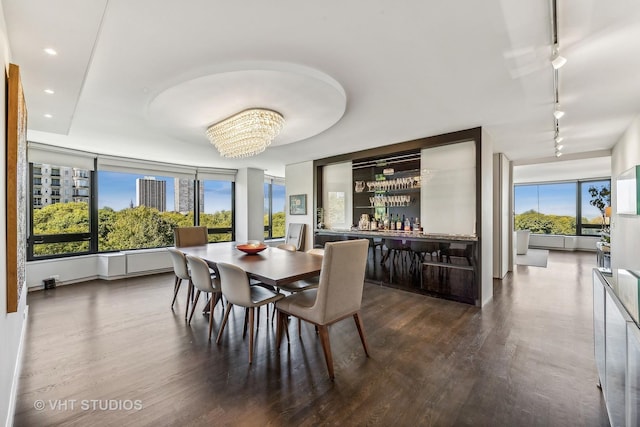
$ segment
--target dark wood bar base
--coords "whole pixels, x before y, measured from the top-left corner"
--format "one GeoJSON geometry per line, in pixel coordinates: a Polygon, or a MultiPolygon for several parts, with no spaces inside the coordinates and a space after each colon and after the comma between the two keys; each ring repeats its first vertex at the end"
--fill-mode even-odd
{"type": "Polygon", "coordinates": [[[381,285],[470,304],[477,304],[478,298],[477,241],[474,236],[432,235],[424,235],[416,233],[361,231],[318,230],[315,234],[315,246],[322,247],[326,242],[362,238],[370,239],[370,246],[366,276],[367,281],[381,285]]]}

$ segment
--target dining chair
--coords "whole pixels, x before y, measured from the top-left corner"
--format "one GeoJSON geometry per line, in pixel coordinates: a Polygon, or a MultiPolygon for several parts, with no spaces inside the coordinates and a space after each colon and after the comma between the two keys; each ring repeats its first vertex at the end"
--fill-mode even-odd
{"type": "MultiPolygon", "coordinates": [[[[314,289],[318,287],[319,281],[319,275],[311,278],[306,279],[302,279],[291,283],[279,285],[279,289],[292,293],[300,292],[305,290],[314,289]]],[[[305,251],[309,254],[322,257],[324,254],[324,249],[319,249],[316,248],[305,251]]],[[[298,317],[298,335],[301,336],[301,321],[298,317]]],[[[275,315],[275,309],[272,315],[275,315]]]]}
{"type": "Polygon", "coordinates": [[[318,287],[292,294],[277,302],[276,307],[278,311],[277,336],[278,348],[282,337],[282,332],[287,330],[287,316],[294,316],[313,324],[318,328],[327,367],[330,378],[334,379],[333,361],[329,337],[328,326],[349,317],[353,317],[366,355],[370,356],[360,313],[369,242],[366,238],[354,240],[326,243],[318,287]]]}
{"type": "Polygon", "coordinates": [[[295,245],[288,243],[277,244],[276,248],[290,251],[294,252],[297,251],[297,247],[295,245]]]}
{"type": "Polygon", "coordinates": [[[250,332],[249,345],[249,363],[252,364],[254,339],[254,322],[255,308],[274,302],[284,298],[283,294],[276,293],[260,286],[250,286],[249,279],[246,273],[242,268],[229,264],[220,262],[216,264],[219,274],[222,293],[225,297],[227,301],[224,317],[215,343],[220,343],[224,329],[227,323],[229,314],[234,304],[248,309],[248,328],[250,332]]]}
{"type": "MultiPolygon", "coordinates": [[[[178,227],[174,228],[174,244],[175,248],[205,245],[208,243],[208,231],[206,226],[187,226],[185,227],[178,227]]],[[[189,282],[187,294],[188,297],[185,315],[185,319],[188,317],[189,302],[193,300],[193,296],[194,292],[193,288],[193,284],[189,282]]],[[[215,274],[212,271],[211,274],[215,274]]]]}
{"type": "Polygon", "coordinates": [[[170,255],[175,276],[173,301],[172,299],[171,309],[173,309],[180,286],[183,280],[189,281],[187,300],[187,307],[185,315],[185,319],[187,319],[190,294],[191,284],[191,277],[189,273],[186,256],[179,250],[172,248],[167,248],[170,255]]]}
{"type": "Polygon", "coordinates": [[[208,338],[211,339],[211,335],[213,322],[213,313],[215,305],[221,298],[221,287],[218,279],[211,276],[208,265],[203,259],[189,255],[186,256],[186,257],[191,276],[191,280],[195,289],[197,290],[190,315],[188,319],[188,324],[190,324],[201,292],[210,293],[209,312],[209,329],[208,338]]]}
{"type": "Polygon", "coordinates": [[[174,230],[174,245],[177,247],[184,247],[204,245],[208,244],[208,231],[206,226],[190,226],[186,227],[176,227],[174,230]]]}
{"type": "Polygon", "coordinates": [[[296,250],[300,250],[303,245],[304,240],[305,228],[305,224],[301,223],[290,223],[285,237],[285,243],[289,244],[293,244],[296,248],[296,250]]]}

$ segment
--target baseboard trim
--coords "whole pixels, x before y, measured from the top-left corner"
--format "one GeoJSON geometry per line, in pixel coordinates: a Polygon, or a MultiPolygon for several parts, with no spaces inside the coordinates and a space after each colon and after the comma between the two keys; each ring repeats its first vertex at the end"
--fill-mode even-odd
{"type": "Polygon", "coordinates": [[[9,427],[13,426],[14,422],[15,412],[17,400],[17,395],[18,385],[22,364],[24,345],[28,320],[29,305],[26,305],[23,313],[24,318],[17,355],[13,377],[12,385],[9,400],[8,413],[5,426],[9,427]]]}

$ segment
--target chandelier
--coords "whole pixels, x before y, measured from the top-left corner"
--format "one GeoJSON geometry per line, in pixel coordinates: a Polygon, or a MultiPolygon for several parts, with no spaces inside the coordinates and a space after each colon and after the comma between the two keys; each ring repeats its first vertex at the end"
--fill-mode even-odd
{"type": "Polygon", "coordinates": [[[284,124],[284,118],[280,113],[267,109],[256,108],[245,110],[209,127],[206,132],[207,137],[223,157],[234,158],[240,158],[247,157],[261,153],[269,146],[274,138],[278,135],[284,124]]]}

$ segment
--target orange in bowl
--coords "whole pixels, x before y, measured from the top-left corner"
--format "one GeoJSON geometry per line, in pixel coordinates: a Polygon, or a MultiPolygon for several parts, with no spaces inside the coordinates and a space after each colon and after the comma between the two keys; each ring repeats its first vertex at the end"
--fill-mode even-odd
{"type": "Polygon", "coordinates": [[[249,243],[236,245],[236,248],[241,251],[246,253],[247,254],[256,254],[266,249],[267,247],[266,245],[261,242],[251,242],[249,243]]]}

